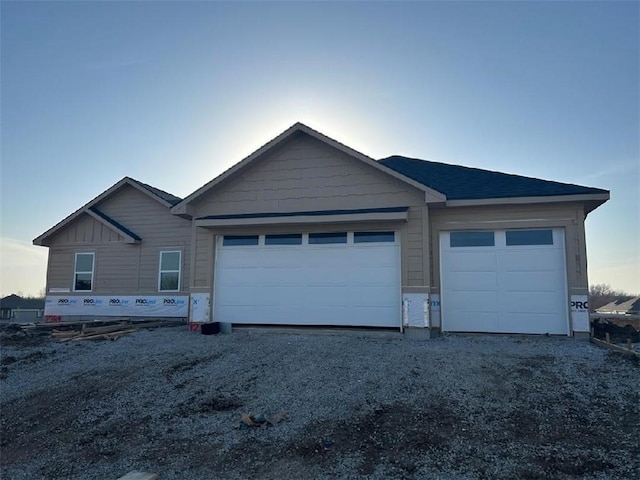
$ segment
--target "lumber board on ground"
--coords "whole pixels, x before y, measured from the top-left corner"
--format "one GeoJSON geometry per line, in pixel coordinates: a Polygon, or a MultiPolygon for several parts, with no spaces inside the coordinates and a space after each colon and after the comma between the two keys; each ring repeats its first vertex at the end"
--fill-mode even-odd
{"type": "Polygon", "coordinates": [[[58,338],[66,338],[73,337],[81,334],[80,333],[80,332],[75,330],[63,331],[56,331],[54,330],[51,334],[53,337],[58,338]]]}
{"type": "Polygon", "coordinates": [[[84,334],[103,333],[109,333],[114,331],[121,330],[128,327],[131,324],[128,322],[121,322],[117,324],[99,327],[91,327],[83,326],[82,331],[84,334]]]}
{"type": "Polygon", "coordinates": [[[158,475],[154,473],[136,471],[132,471],[116,480],[154,480],[158,479],[158,475]]]}
{"type": "Polygon", "coordinates": [[[108,333],[89,334],[89,335],[84,334],[74,337],[62,340],[69,340],[73,341],[86,340],[109,339],[116,338],[120,336],[138,331],[138,329],[129,329],[116,331],[108,333]]]}
{"type": "Polygon", "coordinates": [[[111,323],[115,323],[125,321],[129,321],[132,319],[128,317],[118,317],[113,319],[91,320],[60,322],[36,323],[21,325],[22,328],[51,329],[58,329],[66,327],[81,326],[86,324],[91,325],[102,325],[111,323]]]}
{"type": "Polygon", "coordinates": [[[624,354],[635,356],[640,358],[640,353],[630,349],[628,349],[612,343],[608,343],[605,341],[592,337],[591,336],[590,341],[594,344],[605,347],[624,354]]]}

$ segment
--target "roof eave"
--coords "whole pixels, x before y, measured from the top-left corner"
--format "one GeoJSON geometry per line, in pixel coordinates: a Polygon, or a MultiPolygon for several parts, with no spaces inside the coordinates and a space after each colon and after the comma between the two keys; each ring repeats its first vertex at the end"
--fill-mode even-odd
{"type": "Polygon", "coordinates": [[[540,203],[580,202],[585,204],[585,213],[589,213],[604,203],[609,200],[610,196],[608,192],[605,193],[595,193],[589,194],[567,195],[539,196],[513,197],[487,198],[479,199],[473,199],[447,200],[445,206],[450,207],[474,206],[493,205],[524,204],[540,203]]]}

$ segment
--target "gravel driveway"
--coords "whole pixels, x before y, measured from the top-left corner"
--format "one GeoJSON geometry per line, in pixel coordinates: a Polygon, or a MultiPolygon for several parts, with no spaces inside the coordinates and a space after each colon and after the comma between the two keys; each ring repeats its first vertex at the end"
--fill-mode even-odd
{"type": "Polygon", "coordinates": [[[44,342],[33,345],[6,345],[2,346],[1,478],[6,479],[116,479],[134,469],[159,473],[159,479],[308,479],[363,478],[384,479],[640,478],[640,367],[637,361],[570,338],[502,336],[443,336],[429,340],[414,340],[389,332],[289,333],[266,330],[236,330],[230,335],[205,336],[188,332],[184,326],[137,332],[115,341],[44,342]],[[268,428],[238,428],[242,413],[267,416],[286,411],[288,418],[268,428]]]}

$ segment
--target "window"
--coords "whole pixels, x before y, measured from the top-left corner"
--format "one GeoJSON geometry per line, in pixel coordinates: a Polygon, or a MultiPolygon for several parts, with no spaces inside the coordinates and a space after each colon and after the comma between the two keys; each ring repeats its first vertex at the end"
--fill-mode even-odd
{"type": "Polygon", "coordinates": [[[223,246],[241,246],[258,245],[258,235],[225,235],[223,239],[223,246]]]}
{"type": "Polygon", "coordinates": [[[490,231],[462,231],[458,232],[450,232],[450,247],[472,247],[493,246],[495,245],[494,232],[490,231]]]}
{"type": "Polygon", "coordinates": [[[309,244],[336,244],[347,243],[347,232],[333,232],[329,233],[309,233],[309,244]]]}
{"type": "Polygon", "coordinates": [[[393,231],[389,232],[390,231],[375,232],[354,232],[354,243],[386,242],[395,242],[395,235],[393,231]]]}
{"type": "Polygon", "coordinates": [[[159,291],[180,291],[180,277],[181,255],[181,251],[162,251],[160,254],[159,279],[159,291]]]}
{"type": "Polygon", "coordinates": [[[75,256],[74,283],[74,291],[91,291],[93,283],[94,259],[94,253],[76,253],[75,256]]]}
{"type": "Polygon", "coordinates": [[[265,245],[298,245],[302,244],[302,234],[285,234],[281,235],[265,235],[265,245]]]}
{"type": "Polygon", "coordinates": [[[532,245],[553,245],[553,233],[551,229],[542,229],[540,230],[518,230],[506,231],[506,245],[509,246],[532,245]]]}

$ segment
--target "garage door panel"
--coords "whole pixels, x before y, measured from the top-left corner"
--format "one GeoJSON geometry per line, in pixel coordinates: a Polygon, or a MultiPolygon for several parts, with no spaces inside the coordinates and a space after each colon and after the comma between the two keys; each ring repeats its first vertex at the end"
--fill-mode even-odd
{"type": "Polygon", "coordinates": [[[356,306],[361,306],[366,305],[380,308],[396,304],[398,295],[394,291],[391,285],[361,285],[356,288],[352,287],[349,292],[350,296],[350,304],[356,306]]]}
{"type": "Polygon", "coordinates": [[[260,259],[257,251],[253,248],[247,248],[240,249],[234,249],[228,248],[225,252],[226,259],[228,264],[233,266],[236,269],[241,269],[245,268],[252,269],[259,267],[260,259]]]}
{"type": "Polygon", "coordinates": [[[559,260],[559,256],[556,249],[550,249],[546,248],[541,251],[523,250],[518,249],[518,251],[510,250],[502,250],[500,254],[500,260],[499,264],[501,270],[510,271],[546,271],[557,272],[559,260]]]}
{"type": "Polygon", "coordinates": [[[452,249],[451,253],[445,254],[445,262],[448,267],[447,271],[452,272],[486,271],[494,271],[496,268],[496,256],[494,252],[470,252],[467,250],[452,249]]]}
{"type": "Polygon", "coordinates": [[[493,312],[497,311],[498,299],[497,292],[493,291],[482,292],[480,291],[459,291],[449,291],[447,295],[447,313],[452,312],[493,312]]]}
{"type": "Polygon", "coordinates": [[[506,291],[546,291],[557,292],[558,288],[563,288],[558,278],[557,271],[538,271],[536,272],[528,271],[526,272],[506,272],[501,277],[506,291]]]}
{"type": "Polygon", "coordinates": [[[556,291],[539,292],[517,292],[513,291],[506,295],[501,296],[499,307],[500,311],[511,312],[519,312],[531,315],[538,313],[550,314],[558,312],[558,296],[556,291]]]}
{"type": "Polygon", "coordinates": [[[291,300],[301,304],[316,308],[328,306],[337,306],[344,307],[349,305],[350,299],[350,293],[346,285],[314,285],[300,288],[296,291],[297,298],[291,300]]]}
{"type": "Polygon", "coordinates": [[[252,285],[258,285],[262,283],[257,279],[259,269],[253,269],[253,271],[236,270],[228,269],[223,272],[219,272],[220,277],[224,276],[226,280],[224,288],[239,287],[247,286],[252,285]]]}
{"type": "Polygon", "coordinates": [[[557,314],[550,314],[513,312],[508,314],[501,314],[498,324],[498,333],[549,334],[566,334],[566,324],[559,322],[557,314]]]}
{"type": "Polygon", "coordinates": [[[301,245],[278,246],[262,245],[227,248],[220,246],[217,251],[214,297],[214,314],[217,321],[235,323],[290,324],[311,325],[361,325],[399,327],[401,323],[401,308],[399,244],[390,242],[382,244],[310,245],[304,239],[301,245]]]}
{"type": "Polygon", "coordinates": [[[350,283],[361,285],[369,285],[376,284],[390,286],[395,284],[394,279],[397,275],[397,269],[394,267],[381,266],[383,267],[355,267],[344,273],[344,278],[350,283]]]}
{"type": "Polygon", "coordinates": [[[495,312],[462,312],[450,319],[447,325],[447,329],[451,331],[468,332],[476,332],[485,331],[488,327],[491,331],[495,331],[498,327],[498,314],[495,312]]]}
{"type": "Polygon", "coordinates": [[[505,230],[497,230],[493,233],[496,240],[496,247],[478,246],[476,255],[471,255],[469,251],[476,247],[449,247],[449,233],[445,232],[440,235],[441,266],[441,292],[442,326],[444,330],[453,331],[517,333],[545,333],[568,334],[568,317],[563,229],[553,229],[553,245],[505,245],[505,230]]]}
{"type": "Polygon", "coordinates": [[[255,286],[248,286],[244,288],[241,286],[236,286],[229,288],[222,289],[218,292],[219,296],[224,298],[224,302],[219,304],[220,307],[250,306],[259,301],[262,305],[272,304],[272,300],[273,290],[270,291],[260,284],[255,286]]]}
{"type": "Polygon", "coordinates": [[[496,272],[450,272],[447,276],[448,281],[455,285],[455,290],[464,291],[489,291],[494,290],[497,286],[497,276],[496,272]]]}
{"type": "Polygon", "coordinates": [[[369,326],[388,327],[389,325],[385,318],[393,318],[398,316],[397,309],[394,307],[374,308],[369,305],[353,305],[347,313],[344,324],[359,326],[369,326]]]}

